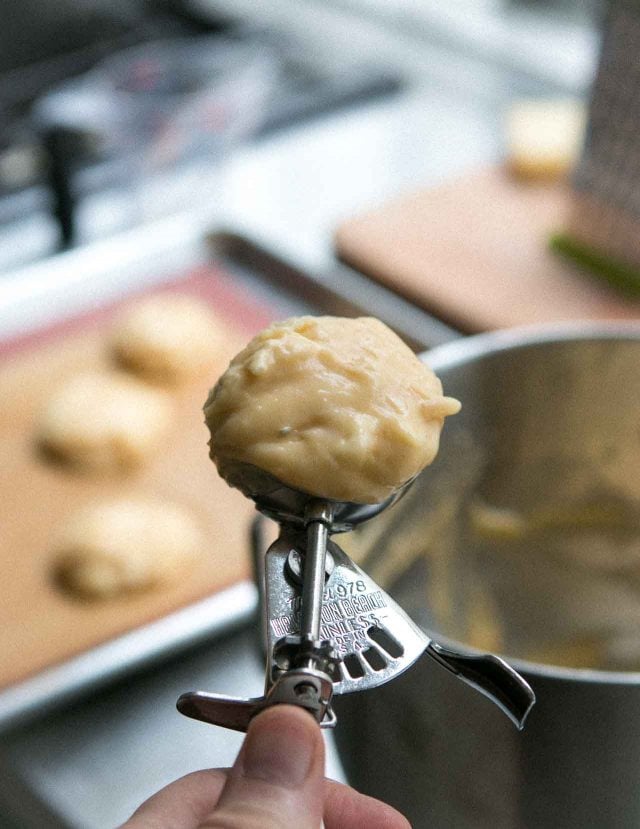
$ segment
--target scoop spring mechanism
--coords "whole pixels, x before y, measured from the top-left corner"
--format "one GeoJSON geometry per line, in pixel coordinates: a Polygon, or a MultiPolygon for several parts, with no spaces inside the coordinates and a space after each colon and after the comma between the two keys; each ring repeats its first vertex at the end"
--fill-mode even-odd
{"type": "Polygon", "coordinates": [[[536,697],[524,679],[502,659],[492,655],[457,652],[433,642],[382,589],[331,540],[331,533],[348,531],[356,525],[370,519],[401,497],[412,481],[380,505],[366,505],[320,499],[288,487],[270,475],[252,466],[237,464],[230,482],[254,500],[259,511],[280,523],[280,534],[264,556],[264,580],[256,573],[264,608],[267,660],[264,696],[244,700],[198,691],[183,694],[177,701],[178,710],[189,717],[245,732],[253,716],[271,705],[287,703],[307,709],[322,727],[333,727],[337,721],[331,705],[333,694],[350,693],[379,686],[403,672],[425,653],[496,703],[521,729],[536,697]]]}

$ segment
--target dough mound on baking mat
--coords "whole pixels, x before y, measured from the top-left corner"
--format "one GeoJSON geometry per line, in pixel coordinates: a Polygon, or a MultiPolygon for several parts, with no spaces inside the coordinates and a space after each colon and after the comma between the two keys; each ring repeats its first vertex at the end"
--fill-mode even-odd
{"type": "Polygon", "coordinates": [[[155,588],[178,580],[187,573],[204,546],[203,534],[193,515],[178,505],[160,500],[119,498],[91,504],[80,509],[70,517],[62,529],[54,546],[53,570],[56,583],[66,592],[82,599],[95,600],[108,599],[155,588]]]}
{"type": "Polygon", "coordinates": [[[95,472],[127,472],[141,465],[156,448],[164,436],[171,422],[172,404],[166,393],[129,377],[112,373],[88,372],[76,375],[66,382],[46,403],[36,429],[36,439],[45,456],[79,470],[95,472]]]}
{"type": "Polygon", "coordinates": [[[114,324],[109,345],[112,355],[121,366],[152,381],[172,385],[178,385],[207,373],[216,362],[224,336],[219,322],[206,304],[192,297],[176,294],[161,294],[138,301],[128,306],[114,324]]]}

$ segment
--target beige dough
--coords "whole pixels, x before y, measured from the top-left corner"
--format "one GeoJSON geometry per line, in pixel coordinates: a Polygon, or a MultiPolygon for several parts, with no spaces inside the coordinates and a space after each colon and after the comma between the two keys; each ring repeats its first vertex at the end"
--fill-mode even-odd
{"type": "Polygon", "coordinates": [[[86,471],[125,472],[139,466],[156,447],[170,425],[172,410],[169,397],[163,392],[123,375],[96,372],[76,375],[48,401],[37,428],[37,441],[45,453],[66,464],[86,471]]]}
{"type": "Polygon", "coordinates": [[[117,362],[129,370],[158,382],[170,384],[178,384],[207,373],[216,362],[224,335],[216,318],[204,303],[185,295],[163,294],[140,301],[128,307],[114,325],[110,343],[111,350],[117,362]]]}
{"type": "Polygon", "coordinates": [[[435,459],[445,416],[459,411],[460,403],[443,395],[440,381],[387,326],[372,317],[355,319],[305,316],[274,324],[257,336],[235,358],[210,393],[204,408],[206,421],[211,433],[210,454],[223,478],[238,462],[251,464],[269,473],[288,485],[320,497],[364,503],[379,503],[435,459]]]}
{"type": "Polygon", "coordinates": [[[510,107],[506,120],[507,164],[510,171],[517,177],[529,180],[553,180],[565,177],[572,171],[579,157],[583,141],[586,119],[586,107],[581,101],[572,99],[518,100],[510,107]]]}
{"type": "Polygon", "coordinates": [[[54,549],[54,572],[57,583],[68,592],[85,599],[103,599],[152,588],[174,581],[187,573],[194,560],[203,549],[203,535],[192,515],[177,505],[161,501],[120,499],[89,505],[76,512],[62,530],[54,549]]]}

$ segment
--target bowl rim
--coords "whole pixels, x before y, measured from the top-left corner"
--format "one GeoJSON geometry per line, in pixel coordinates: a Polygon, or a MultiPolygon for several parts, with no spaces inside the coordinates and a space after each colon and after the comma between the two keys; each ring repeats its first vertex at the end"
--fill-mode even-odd
{"type": "Polygon", "coordinates": [[[419,355],[436,373],[444,369],[452,368],[487,355],[534,345],[573,342],[582,342],[610,340],[631,341],[640,340],[640,308],[638,320],[618,321],[573,321],[535,324],[471,335],[461,337],[423,352],[419,355]]]}
{"type": "MultiPolygon", "coordinates": [[[[640,341],[640,315],[638,321],[576,321],[528,325],[462,337],[421,353],[420,357],[437,373],[497,353],[516,350],[534,345],[553,344],[572,342],[591,342],[616,340],[626,342],[640,341]]],[[[612,671],[590,668],[572,668],[543,663],[538,663],[500,653],[496,655],[503,659],[520,672],[540,678],[580,682],[584,683],[632,686],[640,684],[640,671],[612,671]]],[[[446,646],[478,655],[485,653],[461,641],[442,636],[436,630],[428,630],[427,634],[437,642],[441,642],[446,646]]]]}

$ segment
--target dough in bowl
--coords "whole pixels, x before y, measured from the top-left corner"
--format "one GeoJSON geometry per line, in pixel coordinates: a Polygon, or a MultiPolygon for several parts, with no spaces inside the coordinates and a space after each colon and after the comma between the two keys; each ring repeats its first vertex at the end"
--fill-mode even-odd
{"type": "Polygon", "coordinates": [[[110,349],[117,362],[124,368],[153,381],[173,385],[183,383],[207,373],[219,358],[220,347],[224,336],[219,323],[207,305],[193,297],[170,293],[155,296],[136,302],[127,308],[114,324],[110,342],[110,349]]]}
{"type": "Polygon", "coordinates": [[[210,393],[203,410],[211,434],[210,453],[222,477],[232,478],[236,463],[252,464],[292,487],[322,498],[369,504],[381,502],[435,459],[444,418],[460,409],[458,401],[444,396],[439,378],[389,328],[377,319],[303,316],[275,324],[260,333],[235,358],[210,393]]]}
{"type": "Polygon", "coordinates": [[[88,372],[74,376],[49,399],[39,421],[36,438],[45,455],[76,469],[94,472],[127,472],[141,465],[157,446],[165,434],[171,421],[172,404],[165,392],[155,389],[127,376],[113,373],[88,372]]]}
{"type": "Polygon", "coordinates": [[[89,504],[73,514],[61,531],[54,548],[53,569],[56,583],[66,591],[80,598],[97,600],[116,597],[129,593],[151,589],[171,582],[186,574],[203,547],[202,532],[191,513],[176,504],[163,501],[122,498],[89,504]]]}

